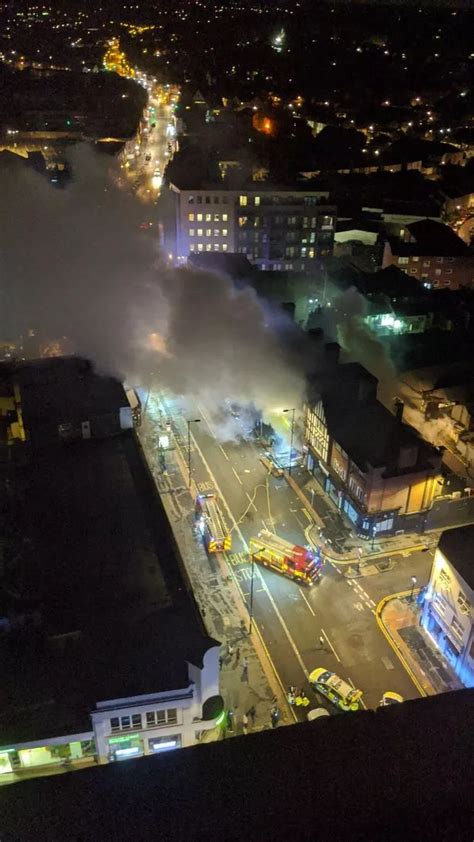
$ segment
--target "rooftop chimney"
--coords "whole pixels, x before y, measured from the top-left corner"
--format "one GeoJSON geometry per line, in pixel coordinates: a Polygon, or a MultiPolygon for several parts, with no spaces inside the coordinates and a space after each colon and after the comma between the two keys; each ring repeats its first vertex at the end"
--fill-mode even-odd
{"type": "Polygon", "coordinates": [[[404,403],[400,398],[396,397],[394,401],[395,409],[395,416],[400,425],[403,421],[404,403]]]}

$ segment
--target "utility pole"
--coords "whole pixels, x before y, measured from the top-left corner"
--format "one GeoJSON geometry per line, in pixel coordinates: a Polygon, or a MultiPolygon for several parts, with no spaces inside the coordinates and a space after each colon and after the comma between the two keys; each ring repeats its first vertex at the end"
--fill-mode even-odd
{"type": "Polygon", "coordinates": [[[254,577],[255,555],[264,551],[264,548],[260,548],[260,549],[251,554],[251,583],[250,596],[249,619],[249,635],[251,635],[253,626],[253,605],[254,583],[254,577]]]}
{"type": "Polygon", "coordinates": [[[190,428],[192,423],[199,423],[201,419],[191,419],[187,421],[187,433],[188,467],[188,482],[190,488],[191,486],[191,437],[190,428]]]}

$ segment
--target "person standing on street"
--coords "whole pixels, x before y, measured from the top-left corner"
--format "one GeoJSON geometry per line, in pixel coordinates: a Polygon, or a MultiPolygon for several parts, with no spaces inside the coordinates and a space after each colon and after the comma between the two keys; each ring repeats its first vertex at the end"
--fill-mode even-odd
{"type": "Polygon", "coordinates": [[[321,649],[325,649],[325,641],[323,636],[321,634],[319,637],[319,648],[321,649]]]}
{"type": "Polygon", "coordinates": [[[240,647],[237,647],[236,654],[236,664],[237,666],[240,660],[240,647]]]}
{"type": "Polygon", "coordinates": [[[271,726],[272,728],[276,728],[278,723],[279,716],[279,712],[278,707],[274,706],[271,711],[271,726]]]}
{"type": "Polygon", "coordinates": [[[256,710],[255,705],[251,705],[253,706],[248,710],[247,714],[250,718],[252,722],[252,727],[256,726],[255,725],[256,717],[256,710]]]}
{"type": "Polygon", "coordinates": [[[248,684],[248,659],[244,656],[242,663],[242,681],[246,681],[248,684]]]}
{"type": "Polygon", "coordinates": [[[247,714],[244,713],[242,716],[242,726],[243,734],[246,735],[248,734],[248,718],[247,714]]]}

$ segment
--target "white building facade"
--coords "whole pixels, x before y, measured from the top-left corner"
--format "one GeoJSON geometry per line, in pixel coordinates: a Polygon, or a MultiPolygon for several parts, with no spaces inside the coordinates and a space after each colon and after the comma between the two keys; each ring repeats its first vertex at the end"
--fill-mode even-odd
{"type": "Polygon", "coordinates": [[[91,727],[83,732],[51,737],[46,733],[38,735],[38,739],[0,746],[0,774],[16,773],[28,778],[28,770],[39,767],[60,766],[66,761],[73,768],[80,768],[93,760],[101,764],[160,753],[178,748],[188,747],[201,742],[206,733],[217,729],[222,715],[222,700],[219,694],[219,645],[209,648],[203,658],[203,667],[188,663],[189,685],[185,688],[97,702],[90,714],[91,727]]]}
{"type": "Polygon", "coordinates": [[[474,527],[467,526],[445,532],[435,553],[429,584],[425,598],[421,622],[437,646],[450,663],[466,688],[474,686],[474,527]],[[466,539],[461,543],[459,537],[466,539]]]}

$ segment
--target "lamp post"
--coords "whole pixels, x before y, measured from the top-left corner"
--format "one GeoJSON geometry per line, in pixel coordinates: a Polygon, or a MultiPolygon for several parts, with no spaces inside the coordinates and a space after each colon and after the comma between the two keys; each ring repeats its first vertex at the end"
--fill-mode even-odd
{"type": "Polygon", "coordinates": [[[284,409],[283,412],[286,413],[291,412],[292,414],[291,428],[290,441],[290,449],[289,458],[288,473],[291,477],[291,465],[293,445],[294,431],[294,426],[295,414],[296,408],[292,408],[290,409],[284,409]]]}
{"type": "Polygon", "coordinates": [[[413,601],[414,591],[417,581],[417,577],[416,576],[412,576],[411,578],[412,582],[412,585],[410,597],[410,602],[412,602],[413,601]]]}
{"type": "Polygon", "coordinates": [[[199,423],[201,419],[191,419],[187,421],[187,437],[188,459],[188,483],[191,488],[191,450],[190,427],[192,423],[199,423]]]}
{"type": "Polygon", "coordinates": [[[259,550],[254,551],[251,555],[251,583],[250,596],[249,619],[249,636],[252,632],[253,622],[253,605],[254,583],[254,575],[255,555],[259,553],[264,551],[264,548],[260,548],[259,550]]]}

